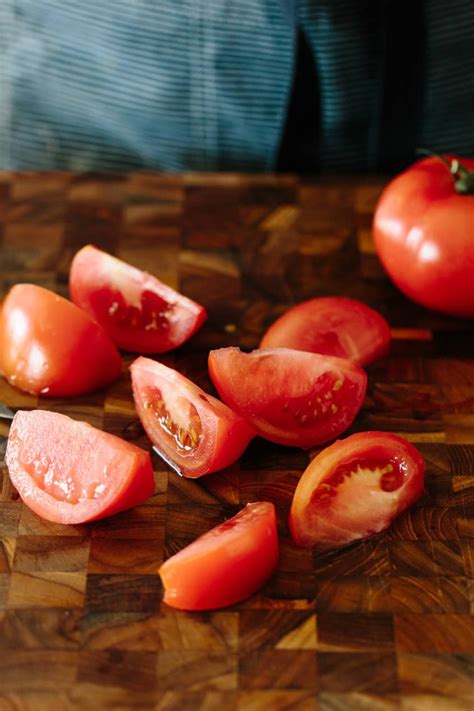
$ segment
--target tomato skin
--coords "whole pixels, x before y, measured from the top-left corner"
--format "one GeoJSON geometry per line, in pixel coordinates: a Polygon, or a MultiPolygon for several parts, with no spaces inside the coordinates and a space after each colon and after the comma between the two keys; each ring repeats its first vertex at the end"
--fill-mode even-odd
{"type": "Polygon", "coordinates": [[[347,358],[360,365],[366,365],[387,354],[391,339],[390,329],[384,318],[376,311],[359,301],[343,297],[319,297],[301,303],[291,308],[273,323],[265,333],[260,344],[260,349],[273,348],[289,348],[339,357],[347,358]]]}
{"type": "Polygon", "coordinates": [[[203,535],[166,561],[158,570],[164,586],[164,602],[171,607],[184,610],[208,610],[226,607],[247,598],[261,588],[273,573],[278,563],[279,551],[275,509],[270,502],[256,502],[248,505],[232,518],[203,535]]]}
{"type": "MultiPolygon", "coordinates": [[[[255,430],[240,416],[235,413],[226,405],[204,391],[191,381],[176,371],[160,363],[148,358],[140,357],[131,364],[133,395],[138,415],[157,453],[180,474],[187,477],[194,478],[215,472],[225,468],[237,460],[255,435],[255,430]],[[154,407],[154,400],[164,401],[165,407],[167,398],[184,412],[186,406],[193,415],[187,421],[177,412],[181,420],[180,431],[193,431],[192,427],[200,431],[195,433],[199,443],[188,451],[159,423],[160,414],[154,407]]],[[[168,413],[162,411],[162,420],[168,413]]]]}
{"type": "Polygon", "coordinates": [[[84,422],[76,421],[62,414],[46,411],[20,411],[16,413],[11,425],[6,454],[6,460],[11,480],[25,504],[40,516],[48,520],[64,524],[76,524],[103,518],[132,507],[146,500],[154,493],[154,477],[149,453],[140,448],[113,435],[101,431],[84,422]]]}
{"type": "Polygon", "coordinates": [[[121,375],[121,359],[116,347],[103,329],[87,314],[72,303],[47,289],[31,284],[17,284],[9,292],[3,304],[0,320],[0,369],[10,384],[31,393],[52,397],[70,397],[97,390],[116,380],[121,375]]]}
{"type": "MultiPolygon", "coordinates": [[[[373,230],[377,252],[385,269],[398,288],[414,301],[426,307],[451,315],[461,317],[474,317],[474,196],[455,193],[454,178],[439,159],[433,157],[419,161],[389,183],[380,197],[374,217],[373,230]]],[[[474,159],[459,158],[460,163],[470,170],[474,170],[474,159]]]]}
{"type": "Polygon", "coordinates": [[[417,449],[404,439],[391,433],[373,431],[354,434],[336,442],[319,453],[311,462],[303,474],[294,493],[289,520],[290,531],[296,545],[324,550],[341,547],[384,531],[400,513],[413,504],[424,491],[424,461],[417,449]]]}
{"type": "Polygon", "coordinates": [[[203,324],[207,317],[205,308],[161,282],[155,277],[140,270],[88,244],[75,255],[71,265],[69,287],[72,300],[99,322],[118,346],[123,350],[142,353],[164,353],[180,346],[192,336],[203,324]]]}
{"type": "Polygon", "coordinates": [[[345,359],[283,348],[253,351],[249,353],[243,353],[237,348],[230,347],[211,351],[209,355],[209,370],[211,378],[223,401],[249,421],[255,428],[259,435],[273,442],[289,446],[308,448],[324,443],[336,437],[349,427],[363,403],[367,382],[367,375],[359,366],[345,359]]]}

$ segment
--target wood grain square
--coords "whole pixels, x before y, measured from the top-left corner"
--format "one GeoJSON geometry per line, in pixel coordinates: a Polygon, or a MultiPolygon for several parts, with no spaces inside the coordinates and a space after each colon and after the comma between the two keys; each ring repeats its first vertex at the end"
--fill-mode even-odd
{"type": "Polygon", "coordinates": [[[394,612],[407,613],[470,613],[469,595],[467,579],[463,577],[448,577],[434,576],[432,577],[393,577],[391,583],[393,607],[394,612]]]}
{"type": "Polygon", "coordinates": [[[463,559],[464,571],[466,576],[470,578],[474,578],[474,541],[468,540],[464,540],[460,542],[463,559]]]}
{"type": "Polygon", "coordinates": [[[404,541],[409,540],[443,540],[448,541],[457,539],[457,528],[458,516],[455,508],[423,506],[411,508],[395,519],[395,520],[386,534],[387,539],[404,541]]]}
{"type": "Polygon", "coordinates": [[[464,575],[463,559],[459,542],[455,540],[449,541],[390,541],[389,546],[392,571],[393,576],[412,577],[423,577],[444,576],[455,577],[464,575]]]}
{"type": "Polygon", "coordinates": [[[441,701],[438,696],[426,694],[404,695],[400,701],[400,711],[466,711],[466,704],[465,700],[454,697],[443,697],[441,701]]]}
{"type": "Polygon", "coordinates": [[[346,613],[324,612],[317,615],[317,633],[318,637],[317,646],[318,651],[343,651],[389,652],[394,646],[393,616],[382,613],[346,613]]]}
{"type": "Polygon", "coordinates": [[[0,573],[7,573],[11,571],[17,542],[16,538],[10,537],[12,538],[0,538],[0,573]]]}
{"type": "Polygon", "coordinates": [[[474,445],[474,414],[449,414],[444,413],[442,418],[446,435],[446,442],[449,444],[470,445],[474,445]]]}
{"type": "Polygon", "coordinates": [[[152,711],[194,711],[197,709],[204,711],[232,711],[237,711],[237,692],[233,691],[209,691],[184,693],[180,691],[169,691],[158,692],[156,696],[156,702],[153,704],[152,711]]]}
{"type": "Polygon", "coordinates": [[[472,579],[467,579],[467,583],[468,593],[470,605],[470,611],[471,615],[474,615],[474,580],[472,579]]]}
{"type": "Polygon", "coordinates": [[[132,540],[128,539],[102,538],[93,538],[91,544],[89,558],[87,565],[88,573],[101,574],[156,574],[163,560],[163,540],[153,539],[149,540],[143,539],[132,540]]]}
{"type": "Polygon", "coordinates": [[[238,615],[229,611],[190,614],[173,610],[164,606],[159,613],[102,612],[85,614],[81,623],[82,647],[90,649],[108,649],[141,650],[154,651],[158,650],[177,651],[182,649],[212,653],[236,651],[238,641],[238,615]]]}
{"type": "MultiPolygon", "coordinates": [[[[323,692],[318,695],[319,711],[399,711],[401,702],[399,696],[395,694],[388,694],[378,695],[362,692],[350,692],[346,693],[332,692],[323,692]]],[[[436,711],[433,707],[431,711],[436,711]]]]}
{"type": "Polygon", "coordinates": [[[236,651],[238,646],[239,620],[239,613],[225,610],[195,613],[189,613],[176,610],[163,605],[158,616],[155,618],[156,628],[159,640],[159,649],[168,651],[187,650],[206,652],[210,654],[236,651]]]}
{"type": "Polygon", "coordinates": [[[7,654],[2,654],[2,673],[0,677],[0,692],[7,692],[14,691],[25,692],[58,691],[70,688],[74,683],[76,679],[78,663],[78,652],[73,650],[21,649],[19,650],[8,650],[7,654]]]}
{"type": "Polygon", "coordinates": [[[219,505],[203,505],[198,508],[191,505],[177,505],[168,511],[166,520],[165,539],[166,558],[168,557],[193,541],[199,536],[205,533],[214,527],[235,515],[239,511],[237,507],[226,507],[219,505]]]}
{"type": "Polygon", "coordinates": [[[157,654],[149,651],[126,651],[114,649],[109,650],[84,650],[80,652],[78,674],[78,682],[93,684],[103,686],[117,687],[139,692],[144,689],[151,692],[157,688],[157,654]]]}
{"type": "Polygon", "coordinates": [[[239,473],[230,468],[214,475],[207,475],[201,479],[193,479],[179,476],[173,472],[169,472],[167,495],[167,502],[174,510],[176,506],[207,506],[225,509],[228,506],[239,506],[239,473]],[[222,476],[223,480],[221,484],[215,480],[222,476]],[[209,485],[208,480],[211,476],[214,481],[209,485]]]}
{"type": "Polygon", "coordinates": [[[448,456],[450,461],[452,476],[467,476],[469,477],[474,476],[474,446],[470,445],[450,445],[447,449],[448,456]]]}
{"type": "Polygon", "coordinates": [[[160,606],[162,587],[158,575],[125,575],[109,574],[105,575],[91,574],[87,576],[87,586],[85,604],[85,614],[105,612],[155,612],[160,606]]]}
{"type": "Polygon", "coordinates": [[[316,586],[316,613],[333,612],[359,612],[366,613],[385,612],[390,613],[392,609],[392,602],[390,580],[389,576],[367,576],[360,578],[343,577],[332,580],[318,579],[316,586]]]}
{"type": "Polygon", "coordinates": [[[78,537],[83,540],[87,539],[89,529],[85,524],[77,525],[66,525],[49,521],[40,517],[25,505],[21,506],[21,512],[18,530],[18,536],[36,536],[59,537],[78,537]]]}
{"type": "Polygon", "coordinates": [[[318,686],[316,655],[314,651],[308,650],[288,650],[276,649],[268,650],[264,649],[256,652],[244,655],[239,658],[239,688],[244,689],[309,689],[316,690],[318,686]]]}
{"type": "Polygon", "coordinates": [[[322,692],[359,692],[373,694],[387,694],[398,693],[398,678],[396,658],[395,654],[345,653],[324,653],[318,652],[317,658],[320,688],[322,692]]]}
{"type": "Polygon", "coordinates": [[[141,539],[161,541],[163,537],[163,528],[165,520],[165,509],[160,505],[148,505],[144,504],[117,514],[108,518],[97,521],[91,529],[91,535],[92,539],[99,538],[114,538],[118,539],[129,538],[135,540],[141,539]]]}
{"type": "Polygon", "coordinates": [[[452,480],[452,491],[451,495],[454,505],[460,507],[468,507],[472,510],[474,506],[474,475],[468,476],[467,474],[462,476],[454,476],[452,480]]]}
{"type": "Polygon", "coordinates": [[[265,648],[288,649],[294,650],[299,649],[305,649],[309,650],[316,649],[316,620],[313,612],[305,610],[287,610],[283,609],[267,610],[244,610],[240,611],[239,624],[239,652],[246,654],[265,648]]]}
{"type": "Polygon", "coordinates": [[[0,649],[4,650],[19,649],[78,649],[80,640],[80,629],[79,624],[82,613],[80,609],[55,609],[27,609],[7,610],[3,619],[0,623],[0,649]]]}
{"type": "Polygon", "coordinates": [[[62,246],[64,225],[60,222],[56,223],[50,222],[45,224],[19,223],[13,223],[5,226],[3,238],[4,257],[2,268],[14,271],[20,269],[50,271],[55,269],[62,246]]]}
{"type": "MultiPolygon", "coordinates": [[[[298,602],[305,607],[314,608],[315,604],[314,598],[315,584],[315,579],[313,571],[308,570],[294,571],[278,568],[261,591],[263,595],[267,597],[267,606],[273,607],[275,603],[286,601],[290,604],[298,602]]],[[[249,604],[245,607],[262,606],[262,601],[256,598],[253,602],[249,600],[249,604]]]]}
{"type": "Polygon", "coordinates": [[[88,537],[82,538],[78,536],[63,536],[59,537],[51,536],[18,536],[13,564],[14,570],[22,572],[37,571],[47,571],[70,572],[86,570],[89,553],[89,542],[88,537]]]}
{"type": "Polygon", "coordinates": [[[240,711],[260,711],[264,710],[279,711],[321,711],[317,699],[312,690],[248,690],[239,692],[237,709],[240,711]]]}
{"type": "Polygon", "coordinates": [[[72,572],[57,572],[45,571],[19,572],[15,571],[12,573],[8,597],[8,607],[12,609],[17,608],[82,608],[84,601],[84,594],[86,586],[86,569],[82,571],[72,572]]]}
{"type": "Polygon", "coordinates": [[[155,701],[161,697],[160,693],[154,688],[131,689],[124,686],[103,685],[99,680],[99,683],[76,681],[67,694],[67,711],[98,711],[104,709],[116,711],[129,711],[137,707],[142,711],[155,711],[155,701]]]}
{"type": "Polygon", "coordinates": [[[468,507],[459,507],[457,510],[457,531],[460,539],[474,539],[474,506],[470,506],[468,507]]]}
{"type": "Polygon", "coordinates": [[[95,649],[99,650],[114,649],[141,651],[157,651],[160,647],[160,641],[158,629],[158,615],[154,613],[142,612],[125,612],[105,611],[103,612],[84,612],[81,621],[81,647],[85,649],[95,649]]]}
{"type": "Polygon", "coordinates": [[[160,690],[174,689],[176,685],[176,679],[180,678],[180,688],[184,691],[198,691],[202,690],[211,691],[222,691],[238,689],[238,671],[237,658],[235,654],[207,654],[203,651],[181,650],[179,651],[164,651],[158,652],[158,686],[160,690]]]}
{"type": "MultiPolygon", "coordinates": [[[[15,507],[19,512],[14,516],[19,516],[21,511],[22,505],[19,495],[12,483],[8,474],[7,468],[5,463],[0,462],[0,503],[5,505],[11,508],[14,513],[15,507]]],[[[0,458],[6,450],[6,444],[7,440],[0,435],[0,458]]],[[[6,530],[9,530],[13,524],[9,513],[6,513],[6,518],[5,522],[6,530]]]]}
{"type": "Polygon", "coordinates": [[[470,361],[466,359],[442,357],[427,359],[424,365],[427,376],[431,382],[440,385],[448,385],[457,386],[474,385],[474,374],[473,374],[470,361]]]}
{"type": "Polygon", "coordinates": [[[0,572],[0,611],[6,609],[7,605],[8,592],[10,583],[10,573],[0,572]]]}
{"type": "Polygon", "coordinates": [[[76,397],[72,400],[68,400],[46,397],[40,397],[38,401],[38,409],[43,410],[51,410],[59,413],[78,421],[84,421],[96,428],[103,429],[103,402],[104,394],[93,393],[76,397]]]}
{"type": "Polygon", "coordinates": [[[474,618],[468,614],[395,614],[394,621],[397,650],[401,652],[421,653],[474,653],[474,618]]]}
{"type": "MultiPolygon", "coordinates": [[[[241,474],[240,469],[240,462],[238,461],[228,467],[214,474],[207,475],[199,479],[199,483],[201,491],[211,498],[214,503],[219,503],[225,507],[233,507],[239,505],[240,495],[241,474]]],[[[173,477],[174,482],[177,478],[173,477]]]]}
{"type": "Polygon", "coordinates": [[[71,708],[66,691],[61,691],[41,692],[43,691],[23,692],[16,691],[14,692],[0,694],[0,709],[7,711],[17,711],[18,708],[21,711],[51,711],[54,707],[54,711],[71,711],[71,708]]]}
{"type": "Polygon", "coordinates": [[[5,537],[16,536],[20,519],[21,509],[21,504],[16,503],[2,502],[0,499],[0,537],[5,537]]]}
{"type": "Polygon", "coordinates": [[[399,653],[398,658],[398,668],[400,684],[400,690],[405,694],[426,694],[439,696],[441,704],[444,697],[464,699],[467,708],[470,704],[474,704],[474,654],[411,654],[399,653]]]}
{"type": "Polygon", "coordinates": [[[314,555],[314,565],[316,577],[333,579],[342,577],[375,576],[384,576],[390,574],[390,565],[387,545],[383,537],[377,537],[357,543],[347,548],[321,554],[317,552],[314,555]]]}
{"type": "Polygon", "coordinates": [[[274,502],[276,509],[281,521],[286,524],[287,519],[297,482],[301,476],[301,470],[293,471],[286,469],[279,471],[273,469],[269,471],[243,470],[240,475],[240,502],[243,504],[254,501],[266,500],[274,502]]]}
{"type": "Polygon", "coordinates": [[[120,205],[126,198],[128,186],[125,178],[121,176],[115,176],[112,178],[108,176],[97,176],[97,178],[84,180],[79,177],[71,185],[68,192],[68,201],[71,203],[84,203],[91,206],[98,202],[100,207],[104,205],[120,205]]]}

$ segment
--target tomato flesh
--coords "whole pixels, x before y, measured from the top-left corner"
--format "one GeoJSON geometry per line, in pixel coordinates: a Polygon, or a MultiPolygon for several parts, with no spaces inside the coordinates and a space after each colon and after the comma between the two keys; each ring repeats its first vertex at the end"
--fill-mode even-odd
{"type": "MultiPolygon", "coordinates": [[[[388,274],[399,289],[408,297],[421,305],[450,315],[470,318],[474,317],[474,195],[458,194],[455,189],[455,180],[448,167],[438,158],[433,157],[419,161],[391,181],[381,195],[374,215],[373,230],[377,252],[388,274]]],[[[474,159],[459,158],[459,162],[468,170],[474,170],[474,159]]],[[[454,159],[451,155],[445,157],[448,162],[454,159]]]]}
{"type": "Polygon", "coordinates": [[[98,430],[87,423],[79,422],[56,412],[38,411],[18,411],[13,420],[9,435],[6,456],[10,477],[25,504],[43,518],[60,523],[80,523],[105,517],[142,503],[153,494],[154,478],[149,453],[110,434],[98,430]]]}
{"type": "Polygon", "coordinates": [[[141,356],[131,366],[132,382],[134,398],[139,417],[158,454],[182,476],[197,477],[223,469],[238,459],[255,433],[254,429],[241,417],[220,401],[208,394],[178,372],[162,364],[141,356]]]}
{"type": "Polygon", "coordinates": [[[209,352],[209,373],[221,397],[230,407],[248,420],[262,437],[284,445],[307,448],[324,443],[337,436],[352,423],[363,402],[367,381],[366,373],[357,365],[344,359],[289,349],[257,350],[247,354],[236,348],[225,348],[209,352]]]}
{"type": "Polygon", "coordinates": [[[225,607],[245,599],[261,588],[273,573],[278,563],[279,551],[275,509],[268,501],[249,504],[234,517],[201,536],[185,548],[167,560],[158,570],[164,586],[164,602],[171,607],[184,610],[205,610],[225,607]]]}
{"type": "Polygon", "coordinates": [[[290,309],[272,324],[264,335],[260,344],[260,349],[278,348],[282,347],[347,358],[361,365],[366,365],[388,353],[391,339],[391,333],[388,324],[380,314],[363,303],[352,299],[340,297],[322,297],[312,299],[299,304],[290,309]]]}
{"type": "Polygon", "coordinates": [[[424,462],[416,448],[401,437],[383,432],[365,432],[356,434],[335,443],[316,456],[302,475],[294,494],[290,515],[290,528],[294,542],[300,546],[326,550],[343,546],[378,533],[386,529],[397,515],[415,502],[423,492],[424,480],[424,462]]]}
{"type": "Polygon", "coordinates": [[[182,295],[156,278],[88,244],[75,255],[71,266],[69,286],[72,300],[89,313],[100,323],[119,347],[128,351],[146,353],[162,353],[178,347],[190,338],[202,325],[208,316],[202,306],[182,295]]]}
{"type": "Polygon", "coordinates": [[[121,358],[113,342],[99,324],[74,304],[47,289],[31,284],[18,284],[11,289],[3,304],[0,320],[0,369],[10,384],[31,393],[52,397],[69,397],[93,391],[110,384],[121,375],[121,358]]]}

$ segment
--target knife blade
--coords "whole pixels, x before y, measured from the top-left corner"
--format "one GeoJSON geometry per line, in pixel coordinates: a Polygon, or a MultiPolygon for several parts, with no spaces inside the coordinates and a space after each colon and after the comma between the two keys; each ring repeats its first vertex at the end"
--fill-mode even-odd
{"type": "Polygon", "coordinates": [[[13,420],[15,413],[7,406],[3,403],[0,403],[0,419],[13,420]]]}

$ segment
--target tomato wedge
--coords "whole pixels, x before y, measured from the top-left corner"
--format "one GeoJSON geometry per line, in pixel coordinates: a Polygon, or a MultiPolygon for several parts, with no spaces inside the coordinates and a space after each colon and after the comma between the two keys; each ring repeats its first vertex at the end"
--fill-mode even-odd
{"type": "Polygon", "coordinates": [[[205,392],[191,381],[176,371],[151,359],[140,357],[131,366],[133,393],[138,415],[158,454],[181,475],[194,478],[223,469],[238,459],[255,433],[254,429],[241,417],[223,403],[205,392]]]}
{"type": "Polygon", "coordinates": [[[186,610],[204,610],[222,608],[245,599],[261,588],[273,573],[278,563],[279,547],[274,504],[267,502],[250,503],[235,516],[201,536],[185,548],[170,558],[158,569],[164,586],[164,602],[171,607],[186,610]]]}
{"type": "Polygon", "coordinates": [[[128,351],[144,353],[162,353],[178,347],[190,338],[202,325],[207,317],[205,308],[177,292],[154,277],[88,244],[76,254],[71,264],[69,288],[72,300],[96,319],[120,348],[128,351]]]}
{"type": "Polygon", "coordinates": [[[342,297],[321,297],[306,301],[291,308],[272,324],[264,335],[259,348],[276,348],[283,347],[347,358],[360,365],[366,365],[388,353],[391,340],[391,333],[387,322],[378,312],[359,301],[342,297]]]}
{"type": "Polygon", "coordinates": [[[290,513],[289,525],[294,542],[301,547],[313,547],[324,550],[341,547],[384,531],[400,513],[413,504],[422,494],[424,487],[424,461],[417,449],[403,438],[390,433],[372,431],[355,434],[325,449],[314,458],[303,474],[295,491],[290,513]]]}
{"type": "Polygon", "coordinates": [[[64,524],[75,524],[102,518],[124,510],[143,502],[153,494],[154,478],[149,453],[113,435],[100,431],[86,423],[77,421],[58,413],[37,410],[17,412],[11,425],[6,452],[6,460],[11,480],[25,504],[40,516],[48,520],[64,524]]]}
{"type": "Polygon", "coordinates": [[[308,448],[328,441],[347,429],[354,419],[362,404],[366,390],[367,376],[359,366],[347,360],[290,349],[257,350],[250,353],[243,353],[237,348],[230,347],[211,351],[209,355],[209,373],[222,399],[235,411],[247,419],[262,437],[284,445],[308,448]]]}
{"type": "Polygon", "coordinates": [[[116,347],[105,331],[87,314],[72,303],[47,289],[31,284],[18,284],[11,289],[4,301],[0,319],[0,369],[10,384],[31,393],[54,397],[73,396],[93,391],[105,386],[118,378],[121,373],[121,359],[116,347]]]}

